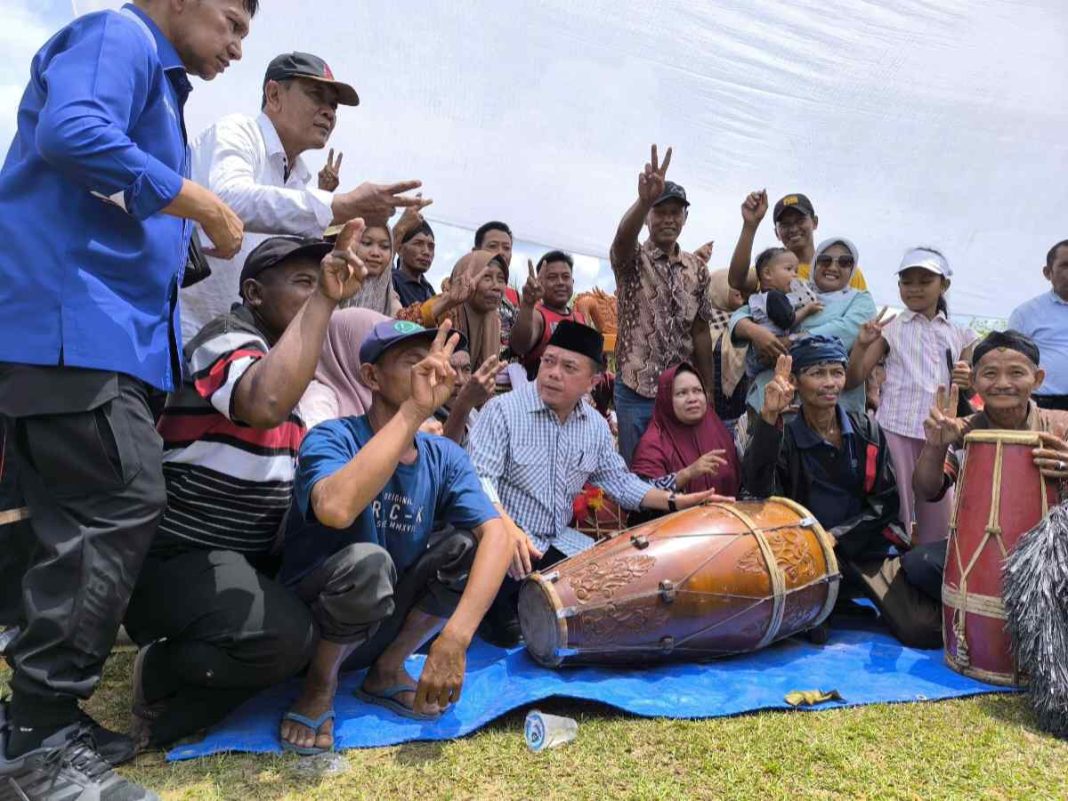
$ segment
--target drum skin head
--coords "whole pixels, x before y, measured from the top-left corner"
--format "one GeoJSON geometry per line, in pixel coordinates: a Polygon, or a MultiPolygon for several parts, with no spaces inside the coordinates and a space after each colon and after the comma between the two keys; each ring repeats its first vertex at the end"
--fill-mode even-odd
{"type": "Polygon", "coordinates": [[[519,614],[521,627],[528,652],[538,663],[547,667],[558,667],[562,661],[560,653],[564,638],[560,630],[565,621],[558,620],[557,611],[558,606],[550,584],[540,573],[535,573],[524,582],[520,590],[519,601],[519,614]]]}

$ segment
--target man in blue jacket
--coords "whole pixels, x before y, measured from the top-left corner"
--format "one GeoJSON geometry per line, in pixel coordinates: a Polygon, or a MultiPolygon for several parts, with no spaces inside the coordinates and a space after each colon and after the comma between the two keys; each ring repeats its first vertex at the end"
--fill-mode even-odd
{"type": "Polygon", "coordinates": [[[0,707],[0,797],[38,799],[156,798],[112,772],[101,751],[115,763],[130,753],[129,744],[85,718],[77,704],[95,689],[165,502],[160,443],[149,407],[149,393],[174,389],[181,376],[177,291],[182,279],[193,221],[201,224],[215,253],[228,257],[239,249],[243,231],[239,218],[214,194],[188,180],[188,147],[182,108],[192,88],[186,73],[211,81],[238,58],[258,0],[140,0],[121,9],[81,16],[52,37],[33,58],[30,81],[19,106],[17,131],[0,174],[0,411],[14,422],[14,453],[32,525],[33,553],[21,578],[21,633],[7,654],[13,669],[11,702],[0,707]]]}

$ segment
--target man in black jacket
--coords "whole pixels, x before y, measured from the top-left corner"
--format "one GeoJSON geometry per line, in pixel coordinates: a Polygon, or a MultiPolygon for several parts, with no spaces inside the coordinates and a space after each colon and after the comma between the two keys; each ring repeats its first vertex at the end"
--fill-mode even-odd
{"type": "Polygon", "coordinates": [[[899,500],[886,439],[875,421],[866,415],[846,411],[837,403],[845,384],[848,355],[839,339],[815,334],[795,343],[789,356],[779,356],[774,377],[765,390],[764,404],[743,461],[743,490],[752,497],[783,495],[807,507],[836,541],[836,553],[846,586],[859,590],[876,604],[886,625],[901,642],[911,647],[941,647],[941,606],[908,583],[893,549],[907,549],[908,537],[898,523],[899,500]],[[800,413],[784,422],[783,414],[797,393],[800,398],[800,413]]]}

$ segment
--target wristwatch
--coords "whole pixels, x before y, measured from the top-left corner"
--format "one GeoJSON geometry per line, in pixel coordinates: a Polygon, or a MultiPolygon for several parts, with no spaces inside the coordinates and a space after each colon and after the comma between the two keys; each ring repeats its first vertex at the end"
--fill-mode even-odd
{"type": "Polygon", "coordinates": [[[668,496],[667,502],[669,511],[674,512],[678,511],[677,501],[677,497],[675,492],[671,492],[668,496]]]}

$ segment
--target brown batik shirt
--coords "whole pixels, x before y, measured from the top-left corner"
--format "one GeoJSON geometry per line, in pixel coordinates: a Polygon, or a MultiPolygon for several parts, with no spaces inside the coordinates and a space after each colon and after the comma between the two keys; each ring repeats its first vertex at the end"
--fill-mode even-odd
{"type": "Polygon", "coordinates": [[[647,398],[655,397],[660,374],[670,366],[693,359],[692,325],[697,317],[709,322],[713,316],[713,309],[708,299],[709,271],[693,254],[685,252],[676,244],[670,256],[648,240],[618,261],[613,253],[612,266],[615,275],[619,325],[616,351],[618,375],[628,388],[647,398]]]}

